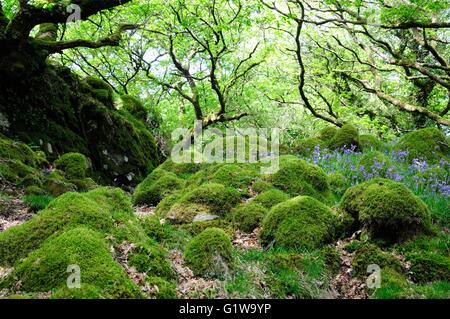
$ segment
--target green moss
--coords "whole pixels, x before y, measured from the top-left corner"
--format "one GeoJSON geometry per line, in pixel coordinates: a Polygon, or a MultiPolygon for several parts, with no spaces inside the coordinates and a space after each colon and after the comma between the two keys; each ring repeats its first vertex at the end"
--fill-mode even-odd
{"type": "Polygon", "coordinates": [[[80,288],[71,289],[67,287],[62,287],[54,291],[51,296],[51,299],[104,299],[109,296],[103,294],[102,289],[92,285],[82,283],[80,288]]]}
{"type": "Polygon", "coordinates": [[[269,189],[256,196],[253,200],[254,203],[256,203],[260,204],[266,208],[269,209],[276,205],[285,201],[289,199],[290,198],[287,194],[280,190],[276,189],[269,189]]]}
{"type": "Polygon", "coordinates": [[[399,261],[389,253],[384,252],[374,244],[366,243],[356,250],[352,265],[354,276],[361,278],[366,278],[369,274],[367,271],[368,266],[373,264],[378,265],[380,269],[384,269],[388,267],[400,273],[404,272],[403,268],[399,261]]]}
{"type": "Polygon", "coordinates": [[[9,139],[0,134],[0,158],[7,160],[12,160],[19,161],[26,165],[33,167],[37,167],[38,163],[37,156],[26,144],[9,139]]]}
{"type": "Polygon", "coordinates": [[[276,247],[293,248],[318,248],[330,242],[335,236],[335,232],[337,221],[329,208],[314,198],[306,196],[299,196],[274,206],[264,219],[262,225],[261,240],[264,245],[269,245],[273,243],[276,247]]]}
{"type": "Polygon", "coordinates": [[[413,298],[440,299],[450,299],[450,283],[447,281],[440,281],[434,282],[429,284],[417,286],[414,287],[414,293],[413,298]]]}
{"type": "Polygon", "coordinates": [[[149,286],[153,288],[150,292],[150,297],[153,297],[157,299],[175,299],[177,298],[177,294],[176,285],[173,283],[165,280],[159,277],[147,277],[146,282],[149,286]]]}
{"type": "Polygon", "coordinates": [[[217,228],[222,229],[231,239],[234,235],[236,230],[234,225],[231,221],[224,219],[216,219],[214,220],[194,222],[194,223],[180,225],[178,229],[180,229],[188,232],[190,235],[195,236],[199,234],[205,230],[209,228],[217,228]]]}
{"type": "Polygon", "coordinates": [[[319,131],[319,139],[327,144],[328,144],[329,141],[332,140],[338,131],[339,130],[335,127],[327,127],[319,131]]]}
{"type": "Polygon", "coordinates": [[[346,190],[350,187],[350,182],[346,177],[341,174],[336,172],[337,173],[332,173],[327,176],[327,179],[330,186],[331,191],[335,194],[340,195],[344,194],[346,190]]]}
{"type": "Polygon", "coordinates": [[[45,242],[42,247],[31,253],[23,260],[18,262],[12,275],[15,280],[20,282],[20,289],[29,292],[49,291],[57,287],[65,287],[68,276],[67,269],[68,265],[78,265],[83,283],[101,289],[104,293],[112,298],[135,298],[140,296],[140,290],[128,277],[125,271],[113,260],[108,247],[101,234],[84,227],[77,227],[45,242]]]}
{"type": "Polygon", "coordinates": [[[205,178],[206,181],[212,183],[218,183],[228,187],[231,187],[237,189],[244,194],[248,194],[248,189],[252,182],[260,175],[256,167],[245,164],[225,164],[212,171],[210,175],[205,178]]]}
{"type": "Polygon", "coordinates": [[[364,152],[369,151],[381,151],[383,148],[383,142],[378,139],[375,135],[365,134],[363,134],[359,136],[359,138],[360,146],[364,152]]]}
{"type": "Polygon", "coordinates": [[[175,191],[174,193],[162,199],[156,207],[155,212],[156,215],[161,218],[166,218],[168,213],[173,205],[182,197],[184,193],[180,191],[175,191]]]}
{"type": "Polygon", "coordinates": [[[51,178],[48,178],[45,182],[44,188],[52,195],[52,196],[57,197],[69,192],[73,192],[77,191],[77,189],[76,185],[63,180],[51,178]]]}
{"type": "Polygon", "coordinates": [[[310,156],[314,151],[317,146],[321,149],[323,148],[323,142],[321,139],[312,137],[314,138],[309,138],[298,141],[292,146],[292,150],[297,154],[304,156],[310,156]]]}
{"type": "Polygon", "coordinates": [[[222,278],[232,266],[233,262],[232,247],[230,239],[223,230],[216,228],[209,228],[204,231],[192,239],[187,245],[184,254],[184,256],[186,263],[192,270],[196,276],[201,276],[207,278],[222,278]]]}
{"type": "Polygon", "coordinates": [[[255,203],[245,203],[247,204],[242,204],[233,209],[231,216],[233,222],[237,228],[245,232],[250,233],[259,226],[261,222],[264,217],[269,211],[263,206],[259,204],[255,203]]]}
{"type": "Polygon", "coordinates": [[[48,205],[54,198],[52,196],[44,195],[26,195],[23,199],[24,203],[32,210],[30,211],[36,212],[40,210],[45,209],[48,205]]]}
{"type": "Polygon", "coordinates": [[[413,131],[401,137],[395,149],[406,151],[408,152],[407,160],[411,161],[414,159],[422,159],[433,163],[437,163],[443,158],[448,158],[450,155],[450,148],[447,144],[444,134],[439,129],[433,128],[426,128],[413,131]]]}
{"type": "Polygon", "coordinates": [[[273,185],[275,187],[285,192],[291,196],[306,195],[313,197],[321,201],[330,202],[332,196],[325,172],[319,167],[311,164],[303,160],[298,159],[293,156],[280,156],[280,169],[274,174],[269,176],[268,179],[273,185]]]}
{"type": "Polygon", "coordinates": [[[85,178],[83,179],[72,179],[71,182],[72,183],[76,186],[79,191],[89,191],[94,189],[98,186],[95,181],[91,178],[85,178]]]}
{"type": "Polygon", "coordinates": [[[175,163],[171,158],[167,159],[164,163],[159,166],[159,168],[173,173],[181,177],[188,177],[202,169],[202,164],[196,163],[194,161],[194,154],[193,150],[190,154],[191,161],[188,163],[175,163]]]}
{"type": "Polygon", "coordinates": [[[37,186],[29,186],[25,189],[25,193],[28,195],[46,195],[47,193],[47,191],[37,186]]]}
{"type": "Polygon", "coordinates": [[[113,93],[114,93],[113,89],[109,84],[102,80],[98,78],[92,77],[88,77],[84,79],[86,80],[85,81],[88,85],[90,91],[93,96],[94,97],[106,105],[112,107],[113,99],[113,93]]]}
{"type": "Polygon", "coordinates": [[[257,193],[261,193],[271,189],[273,188],[273,185],[269,182],[264,180],[258,179],[260,180],[255,181],[252,186],[253,191],[257,193]]]}
{"type": "Polygon", "coordinates": [[[42,187],[43,183],[42,182],[42,176],[41,176],[38,174],[30,174],[26,176],[20,181],[20,186],[24,187],[33,186],[42,187]]]}
{"type": "Polygon", "coordinates": [[[184,181],[178,178],[175,174],[163,171],[158,170],[157,173],[153,173],[148,176],[143,182],[138,185],[133,195],[134,204],[139,204],[156,205],[165,197],[184,186],[184,181]]]}
{"type": "Polygon", "coordinates": [[[322,248],[320,252],[328,269],[329,269],[332,274],[335,274],[339,272],[341,265],[341,259],[339,251],[335,246],[327,245],[322,248]]]}
{"type": "Polygon", "coordinates": [[[220,216],[225,216],[235,206],[241,201],[241,194],[236,190],[232,188],[224,186],[225,185],[214,183],[207,183],[195,188],[181,197],[178,203],[192,203],[204,205],[208,207],[212,214],[216,214],[220,216]]]}
{"type": "Polygon", "coordinates": [[[135,267],[136,270],[141,273],[145,273],[150,276],[162,277],[168,279],[174,279],[175,274],[167,258],[167,252],[161,246],[157,244],[153,244],[146,247],[142,246],[138,246],[134,248],[128,256],[129,265],[135,267]]]}
{"type": "Polygon", "coordinates": [[[413,252],[406,254],[406,258],[411,264],[410,271],[412,275],[412,279],[416,282],[421,283],[427,283],[435,281],[450,281],[450,255],[443,255],[431,252],[425,251],[420,252],[413,252]]]}
{"type": "Polygon", "coordinates": [[[219,217],[213,214],[213,213],[207,205],[203,204],[194,203],[188,202],[179,202],[181,203],[176,203],[171,207],[166,216],[167,219],[173,224],[181,224],[192,223],[197,215],[209,215],[219,217]]]}
{"type": "Polygon", "coordinates": [[[163,240],[168,238],[170,234],[170,226],[161,223],[160,219],[156,216],[147,216],[141,219],[141,221],[142,227],[145,232],[147,236],[159,242],[163,240]]]}
{"type": "Polygon", "coordinates": [[[429,210],[425,203],[402,184],[390,180],[377,178],[360,184],[349,189],[342,198],[341,207],[344,211],[348,213],[368,232],[371,237],[391,241],[401,241],[421,233],[429,231],[431,223],[431,215],[429,210]]]}
{"type": "Polygon", "coordinates": [[[346,124],[340,128],[335,135],[329,142],[327,146],[331,149],[335,150],[339,150],[344,148],[348,148],[355,147],[357,151],[360,147],[359,134],[357,128],[350,124],[346,124]]]}
{"type": "Polygon", "coordinates": [[[86,173],[88,166],[86,157],[82,154],[78,153],[69,153],[62,155],[59,159],[55,161],[56,168],[63,170],[65,173],[66,178],[70,180],[75,179],[83,179],[86,177],[86,173]]]}
{"type": "Polygon", "coordinates": [[[112,213],[120,210],[129,219],[133,216],[129,199],[125,195],[122,190],[116,189],[99,188],[88,193],[67,193],[50,202],[46,209],[41,211],[26,223],[17,226],[0,233],[0,260],[3,265],[11,265],[19,259],[24,257],[30,252],[38,248],[47,238],[60,234],[66,230],[72,228],[82,225],[96,230],[103,233],[111,232],[114,225],[114,219],[112,213]]]}
{"type": "Polygon", "coordinates": [[[121,98],[122,104],[122,108],[138,119],[143,121],[145,122],[147,118],[147,113],[148,113],[141,100],[133,96],[127,95],[122,95],[121,98]]]}
{"type": "Polygon", "coordinates": [[[406,297],[408,295],[410,286],[405,277],[405,276],[390,268],[389,267],[381,269],[381,287],[374,290],[373,293],[373,297],[377,299],[398,299],[406,297]]]}

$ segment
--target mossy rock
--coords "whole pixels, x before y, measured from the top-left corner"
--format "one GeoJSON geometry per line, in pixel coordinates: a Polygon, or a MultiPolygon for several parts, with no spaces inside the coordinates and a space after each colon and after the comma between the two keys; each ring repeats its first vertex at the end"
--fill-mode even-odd
{"type": "Polygon", "coordinates": [[[444,255],[426,251],[418,251],[406,254],[406,260],[411,263],[410,273],[412,274],[412,278],[415,282],[422,283],[427,283],[435,281],[445,281],[450,282],[450,255],[444,255]]]}
{"type": "Polygon", "coordinates": [[[166,239],[170,236],[170,226],[161,223],[161,220],[156,216],[147,216],[145,217],[140,219],[141,224],[143,229],[148,237],[152,238],[158,242],[160,242],[166,239]]]}
{"type": "Polygon", "coordinates": [[[121,189],[98,188],[88,193],[67,193],[54,200],[43,210],[38,213],[29,221],[0,233],[0,262],[4,265],[12,265],[19,259],[24,257],[30,252],[38,248],[49,237],[58,235],[67,230],[81,225],[86,227],[90,227],[104,234],[112,233],[116,218],[113,213],[116,215],[120,213],[124,215],[123,219],[128,220],[133,218],[130,200],[121,189]]]}
{"type": "Polygon", "coordinates": [[[27,188],[26,186],[25,193],[28,195],[47,195],[48,193],[47,191],[40,187],[36,186],[28,186],[27,188]]]}
{"type": "Polygon", "coordinates": [[[355,277],[364,278],[370,275],[367,271],[369,265],[376,265],[383,269],[388,267],[400,273],[405,272],[400,262],[392,255],[388,253],[384,252],[377,246],[373,244],[369,243],[365,243],[358,248],[355,253],[352,263],[353,273],[355,277]]]}
{"type": "Polygon", "coordinates": [[[197,216],[210,216],[211,219],[216,219],[220,216],[215,215],[207,205],[203,204],[187,202],[182,202],[173,204],[170,209],[167,213],[166,217],[168,221],[173,224],[183,224],[195,222],[194,221],[197,216]]]}
{"type": "Polygon", "coordinates": [[[378,176],[384,176],[388,169],[392,164],[390,158],[386,155],[378,151],[371,151],[364,154],[359,161],[358,164],[361,170],[364,168],[365,171],[369,173],[375,174],[378,176]]]}
{"type": "Polygon", "coordinates": [[[361,149],[359,138],[359,133],[357,128],[350,124],[345,124],[338,130],[333,138],[329,142],[327,146],[330,149],[335,150],[350,149],[354,148],[356,151],[361,149]]]}
{"type": "Polygon", "coordinates": [[[122,108],[128,112],[136,118],[144,122],[146,121],[148,112],[147,111],[142,101],[136,97],[129,95],[122,95],[120,99],[121,99],[122,104],[122,108]]]}
{"type": "Polygon", "coordinates": [[[145,281],[146,281],[146,284],[152,288],[150,292],[150,297],[152,297],[158,299],[175,299],[177,298],[177,294],[176,285],[172,282],[166,280],[162,278],[153,276],[151,277],[147,277],[145,281]]]}
{"type": "Polygon", "coordinates": [[[322,149],[324,148],[324,144],[322,140],[318,138],[312,137],[295,142],[293,146],[292,145],[292,150],[297,154],[308,157],[311,156],[316,149],[322,149]]]}
{"type": "Polygon", "coordinates": [[[269,182],[265,180],[261,179],[259,179],[255,181],[252,186],[253,191],[257,193],[261,193],[271,189],[273,189],[273,185],[269,182]]]}
{"type": "Polygon", "coordinates": [[[196,276],[200,276],[206,278],[223,278],[233,266],[232,244],[230,239],[223,230],[216,228],[209,228],[204,231],[189,241],[184,252],[184,258],[187,265],[193,272],[196,276]]]}
{"type": "Polygon", "coordinates": [[[33,186],[42,187],[43,185],[42,176],[38,174],[30,174],[26,176],[20,181],[20,186],[24,187],[33,186]]]}
{"type": "Polygon", "coordinates": [[[341,265],[341,259],[339,250],[334,246],[330,245],[326,245],[320,250],[320,254],[321,254],[328,269],[331,273],[332,274],[336,274],[339,272],[341,265]]]}
{"type": "Polygon", "coordinates": [[[76,186],[79,191],[89,191],[94,189],[98,187],[97,183],[91,178],[86,178],[82,179],[72,179],[70,182],[76,186]]]}
{"type": "Polygon", "coordinates": [[[252,201],[253,202],[259,204],[260,204],[266,208],[269,209],[278,204],[288,200],[291,197],[282,191],[277,189],[270,189],[261,193],[255,197],[252,201]]]}
{"type": "Polygon", "coordinates": [[[330,186],[331,191],[335,194],[340,195],[344,194],[346,190],[350,187],[350,182],[346,177],[339,173],[335,172],[328,175],[327,174],[327,179],[330,186]]]}
{"type": "Polygon", "coordinates": [[[33,167],[39,167],[40,162],[39,155],[34,152],[30,147],[23,143],[16,141],[10,139],[0,134],[0,158],[7,160],[12,160],[19,161],[26,165],[33,167]]]}
{"type": "Polygon", "coordinates": [[[276,247],[291,248],[305,248],[310,249],[319,248],[328,243],[337,236],[335,233],[338,222],[336,218],[332,213],[330,208],[312,197],[306,196],[298,196],[273,207],[263,220],[262,225],[262,231],[260,237],[263,245],[267,246],[272,244],[276,247]]]}
{"type": "Polygon", "coordinates": [[[144,181],[137,186],[135,191],[133,195],[133,200],[134,204],[139,205],[144,204],[154,206],[158,205],[158,204],[162,199],[171,194],[176,190],[181,189],[184,185],[184,181],[178,178],[175,174],[171,173],[159,169],[154,173],[150,174],[144,181]]]}
{"type": "Polygon", "coordinates": [[[359,142],[361,147],[364,152],[369,151],[381,151],[383,148],[383,142],[376,137],[375,135],[367,134],[361,134],[359,137],[359,142]]]}
{"type": "Polygon", "coordinates": [[[318,138],[326,144],[328,144],[330,140],[332,140],[338,131],[338,128],[334,127],[327,127],[319,131],[319,135],[318,138]]]}
{"type": "Polygon", "coordinates": [[[129,265],[135,268],[139,273],[145,273],[150,276],[162,277],[166,279],[175,279],[175,274],[170,263],[167,258],[167,251],[161,246],[157,244],[153,244],[146,247],[142,246],[134,247],[128,256],[129,265]]]}
{"type": "Polygon", "coordinates": [[[11,276],[15,282],[20,282],[20,289],[29,292],[36,292],[49,291],[56,288],[65,286],[69,275],[67,269],[69,265],[77,265],[80,270],[80,275],[83,283],[99,288],[103,293],[111,298],[136,298],[141,296],[140,290],[128,277],[124,270],[112,257],[108,246],[100,233],[84,227],[77,227],[47,241],[38,249],[28,255],[25,259],[18,262],[11,276]]]}
{"type": "Polygon", "coordinates": [[[175,162],[170,158],[168,159],[157,168],[159,168],[175,174],[180,177],[185,178],[189,177],[193,174],[197,172],[202,169],[204,164],[194,162],[195,156],[195,151],[189,151],[189,156],[190,161],[186,163],[181,163],[175,162]]]}
{"type": "Polygon", "coordinates": [[[88,77],[83,80],[88,84],[88,86],[89,90],[93,96],[94,97],[106,105],[110,108],[113,108],[113,96],[114,92],[112,87],[106,82],[98,78],[94,77],[88,77]]]}
{"type": "Polygon", "coordinates": [[[381,269],[381,286],[378,288],[373,290],[372,297],[379,299],[401,299],[406,298],[410,294],[411,286],[404,275],[388,267],[381,269]]]}
{"type": "Polygon", "coordinates": [[[45,185],[44,186],[47,191],[53,196],[57,197],[69,192],[73,192],[77,191],[77,188],[75,184],[62,180],[53,178],[50,178],[45,181],[45,185]]]}
{"type": "Polygon", "coordinates": [[[212,172],[211,171],[211,175],[205,177],[205,180],[210,183],[217,183],[221,184],[225,186],[234,188],[238,190],[244,194],[248,194],[248,189],[252,182],[257,179],[260,175],[256,166],[252,166],[248,164],[224,164],[219,167],[212,172]]]}
{"type": "Polygon", "coordinates": [[[280,166],[278,171],[268,177],[268,181],[275,187],[285,192],[291,196],[307,195],[324,202],[330,202],[332,197],[326,174],[324,172],[321,168],[292,156],[280,156],[280,166]]]}
{"type": "Polygon", "coordinates": [[[75,179],[79,180],[85,178],[88,167],[88,163],[86,158],[83,154],[77,153],[69,153],[62,155],[59,159],[55,161],[56,168],[57,168],[65,172],[65,177],[70,180],[75,179]]]}
{"type": "Polygon", "coordinates": [[[410,162],[415,159],[425,160],[432,163],[438,163],[442,158],[446,159],[450,158],[450,147],[447,143],[445,136],[442,131],[436,128],[427,128],[425,129],[419,129],[402,136],[395,148],[398,150],[407,151],[408,153],[407,158],[410,162]]]}
{"type": "Polygon", "coordinates": [[[406,240],[418,234],[430,232],[431,223],[431,213],[425,203],[402,184],[386,179],[376,178],[350,188],[343,196],[340,207],[354,218],[356,222],[366,230],[372,238],[376,238],[394,242],[406,240]]]}
{"type": "Polygon", "coordinates": [[[102,289],[92,285],[81,283],[81,287],[73,289],[66,287],[62,287],[57,289],[51,294],[50,298],[53,299],[105,299],[109,297],[107,294],[103,293],[102,289]]]}
{"type": "Polygon", "coordinates": [[[217,228],[221,229],[232,239],[236,231],[235,225],[228,219],[215,219],[213,220],[196,222],[185,224],[180,225],[178,229],[186,231],[193,236],[195,236],[199,234],[205,230],[209,228],[217,228]]]}
{"type": "Polygon", "coordinates": [[[184,194],[171,208],[168,214],[171,219],[186,222],[192,222],[194,217],[198,214],[211,214],[223,217],[230,212],[233,207],[240,203],[242,198],[240,193],[235,188],[226,187],[222,184],[210,183],[206,183],[199,186],[184,194]]]}
{"type": "Polygon", "coordinates": [[[246,233],[250,233],[259,226],[261,222],[264,217],[268,212],[267,208],[259,204],[255,203],[245,203],[247,204],[242,204],[233,209],[231,216],[232,220],[236,227],[246,233]]]}
{"type": "Polygon", "coordinates": [[[161,200],[155,209],[155,214],[160,218],[166,218],[168,213],[173,205],[180,200],[180,198],[185,194],[181,191],[175,191],[175,192],[161,200]]]}

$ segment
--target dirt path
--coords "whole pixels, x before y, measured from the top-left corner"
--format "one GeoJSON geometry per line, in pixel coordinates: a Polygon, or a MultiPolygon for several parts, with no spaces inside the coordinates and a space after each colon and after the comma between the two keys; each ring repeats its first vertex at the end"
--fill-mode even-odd
{"type": "Polygon", "coordinates": [[[30,219],[33,215],[29,210],[26,204],[21,199],[24,195],[23,190],[18,189],[15,185],[11,184],[8,184],[0,186],[0,232],[17,225],[21,224],[30,219]]]}

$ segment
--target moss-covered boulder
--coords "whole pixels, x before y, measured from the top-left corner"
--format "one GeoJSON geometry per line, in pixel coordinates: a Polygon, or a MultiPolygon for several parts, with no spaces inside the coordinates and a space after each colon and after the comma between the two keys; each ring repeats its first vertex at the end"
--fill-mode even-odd
{"type": "Polygon", "coordinates": [[[168,279],[175,279],[175,274],[167,258],[167,251],[158,245],[148,245],[146,246],[135,246],[132,250],[128,255],[128,259],[129,265],[135,268],[138,272],[151,274],[153,276],[160,277],[168,279]]]}
{"type": "Polygon", "coordinates": [[[233,265],[232,245],[230,239],[223,230],[216,228],[209,228],[204,231],[195,237],[188,243],[184,252],[184,258],[186,263],[192,270],[196,276],[200,276],[206,278],[223,278],[228,272],[233,265]]]}
{"type": "Polygon", "coordinates": [[[252,201],[253,202],[259,204],[260,204],[266,208],[269,209],[276,205],[289,199],[291,197],[282,191],[277,189],[269,189],[256,196],[252,201]]]}
{"type": "Polygon", "coordinates": [[[174,223],[189,223],[195,220],[197,216],[208,216],[212,218],[224,217],[226,215],[242,200],[242,196],[236,189],[225,186],[221,184],[211,183],[206,183],[199,186],[184,194],[172,205],[167,214],[167,218],[174,223]]]}
{"type": "Polygon", "coordinates": [[[359,137],[360,146],[364,152],[369,151],[381,151],[383,148],[383,142],[376,137],[375,135],[367,134],[361,134],[359,137]]]}
{"type": "Polygon", "coordinates": [[[338,222],[336,218],[328,207],[314,198],[307,196],[298,196],[273,207],[263,220],[262,225],[261,240],[264,245],[273,245],[277,247],[292,248],[318,248],[330,242],[336,235],[335,233],[338,222]]]}
{"type": "Polygon", "coordinates": [[[88,163],[86,158],[83,154],[75,153],[67,153],[62,156],[57,160],[55,162],[55,167],[65,172],[66,178],[70,180],[75,179],[83,179],[86,177],[86,173],[88,168],[88,163]]]}
{"type": "Polygon", "coordinates": [[[331,200],[331,194],[329,185],[327,180],[327,176],[321,168],[299,159],[293,156],[280,156],[280,166],[278,171],[267,178],[274,187],[286,192],[289,196],[307,195],[315,198],[321,201],[328,202],[331,200]]]}
{"type": "Polygon", "coordinates": [[[184,181],[178,178],[175,174],[171,173],[158,169],[151,174],[141,183],[137,186],[133,195],[133,202],[137,205],[144,204],[152,206],[156,206],[161,200],[184,186],[184,181]]]}
{"type": "Polygon", "coordinates": [[[414,251],[406,254],[406,259],[411,265],[410,272],[412,277],[415,282],[420,283],[427,283],[437,281],[450,281],[450,254],[441,254],[429,251],[414,251]]]}
{"type": "Polygon", "coordinates": [[[378,238],[390,241],[400,241],[410,238],[415,235],[429,231],[431,223],[431,216],[430,211],[424,202],[402,184],[386,179],[376,178],[350,188],[344,195],[340,206],[346,213],[350,214],[361,227],[368,231],[369,235],[374,238],[378,238]]]}
{"type": "Polygon", "coordinates": [[[144,122],[146,121],[147,117],[147,111],[141,100],[133,96],[129,95],[122,95],[120,98],[122,103],[121,104],[122,108],[128,112],[136,118],[144,122]]]}
{"type": "Polygon", "coordinates": [[[106,183],[116,182],[118,184],[135,185],[160,163],[154,138],[143,123],[125,111],[115,109],[110,87],[101,81],[94,79],[83,80],[65,67],[43,64],[36,74],[31,74],[18,80],[12,80],[5,76],[0,76],[0,85],[5,93],[0,95],[0,116],[7,125],[0,127],[0,131],[9,137],[13,137],[28,144],[39,147],[39,151],[45,152],[48,161],[54,161],[62,154],[74,152],[83,154],[92,160],[92,164],[96,179],[106,183]]]}
{"type": "Polygon", "coordinates": [[[88,193],[67,193],[54,200],[43,210],[38,213],[29,221],[0,233],[0,261],[2,265],[12,265],[19,259],[24,257],[30,252],[36,249],[48,238],[60,234],[69,229],[79,226],[89,227],[105,234],[113,232],[114,224],[120,217],[126,220],[131,220],[133,215],[130,200],[121,189],[98,188],[88,193]]]}
{"type": "Polygon", "coordinates": [[[360,150],[359,132],[357,128],[350,124],[345,124],[337,131],[333,138],[329,140],[327,146],[329,149],[336,150],[349,149],[360,150]]]}
{"type": "Polygon", "coordinates": [[[328,144],[330,140],[334,138],[334,137],[338,131],[338,128],[334,127],[327,127],[319,131],[319,135],[318,137],[319,139],[327,144],[328,144]]]}
{"type": "Polygon", "coordinates": [[[110,253],[109,248],[101,234],[84,227],[77,227],[47,241],[38,249],[30,254],[16,265],[13,273],[8,280],[14,279],[13,283],[20,282],[18,289],[29,292],[44,292],[66,286],[67,280],[70,274],[67,270],[71,265],[75,265],[80,271],[80,277],[83,283],[97,288],[100,295],[95,297],[104,296],[110,298],[133,298],[140,297],[140,290],[128,277],[123,268],[115,262],[110,253]]]}
{"type": "Polygon", "coordinates": [[[114,106],[113,100],[113,96],[114,92],[112,87],[108,83],[101,79],[91,76],[84,79],[83,87],[87,89],[92,95],[96,99],[100,101],[109,108],[112,109],[114,106]]]}
{"type": "Polygon", "coordinates": [[[238,190],[244,194],[248,194],[248,189],[251,184],[255,180],[259,177],[259,170],[256,165],[244,164],[224,164],[216,169],[212,170],[210,175],[205,176],[205,181],[212,183],[217,183],[221,184],[225,186],[234,188],[238,190]]]}
{"type": "Polygon", "coordinates": [[[368,265],[378,265],[382,269],[388,267],[398,272],[405,272],[399,260],[392,255],[386,252],[383,252],[380,248],[373,244],[365,243],[356,250],[355,255],[353,259],[352,264],[353,273],[355,277],[365,278],[369,275],[368,270],[368,265]]]}
{"type": "Polygon", "coordinates": [[[232,212],[231,217],[233,222],[237,228],[245,232],[250,233],[259,226],[261,222],[264,217],[268,212],[266,208],[259,204],[255,203],[248,203],[237,206],[232,212]]]}
{"type": "Polygon", "coordinates": [[[408,151],[407,159],[411,161],[415,159],[425,160],[433,163],[437,163],[443,158],[450,158],[450,145],[448,145],[444,134],[438,128],[427,128],[425,129],[419,129],[404,135],[400,139],[396,147],[397,150],[408,151]]]}
{"type": "Polygon", "coordinates": [[[308,156],[312,155],[315,150],[324,148],[324,144],[322,140],[318,138],[312,137],[308,138],[295,142],[293,146],[292,145],[292,150],[297,154],[301,155],[302,156],[308,156]]]}

